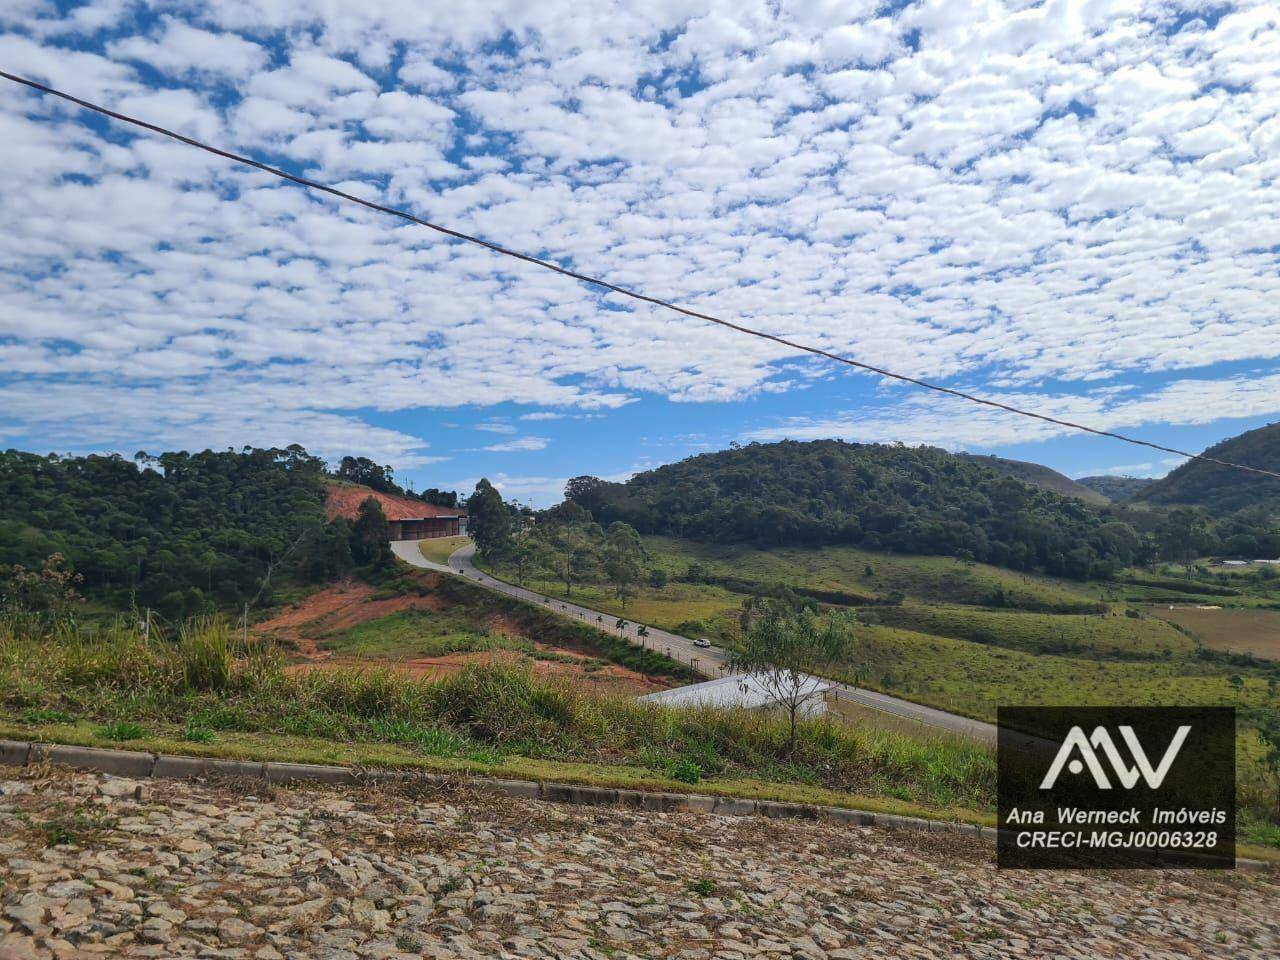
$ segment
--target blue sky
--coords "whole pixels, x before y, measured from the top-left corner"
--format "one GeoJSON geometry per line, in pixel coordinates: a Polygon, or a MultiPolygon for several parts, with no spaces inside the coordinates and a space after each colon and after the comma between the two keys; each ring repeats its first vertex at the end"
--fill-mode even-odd
{"type": "MultiPolygon", "coordinates": [[[[877,365],[1191,451],[1280,417],[1280,16],[1270,4],[780,3],[470,3],[441,14],[410,0],[368,0],[357,5],[243,0],[222,3],[10,0],[0,11],[0,65],[16,72],[375,199],[648,292],[877,365]]],[[[567,476],[617,476],[738,441],[831,437],[930,444],[1037,460],[1068,473],[1164,474],[1176,460],[911,390],[580,286],[148,136],[137,136],[16,88],[0,89],[0,132],[9,162],[0,236],[0,444],[41,451],[149,450],[299,443],[328,458],[356,452],[390,464],[415,486],[469,487],[483,474],[523,501],[554,502],[567,476]]]]}

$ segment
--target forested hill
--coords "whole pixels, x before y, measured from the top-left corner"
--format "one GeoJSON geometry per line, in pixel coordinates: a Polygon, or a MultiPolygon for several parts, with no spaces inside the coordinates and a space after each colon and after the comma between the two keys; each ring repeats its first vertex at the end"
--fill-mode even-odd
{"type": "Polygon", "coordinates": [[[1134,497],[1144,489],[1154,483],[1154,479],[1128,476],[1106,475],[1098,475],[1078,478],[1077,483],[1101,494],[1113,502],[1117,502],[1134,497]]]}
{"type": "Polygon", "coordinates": [[[45,457],[13,450],[0,453],[0,565],[20,564],[29,569],[38,568],[53,553],[63,554],[89,594],[115,603],[154,607],[171,616],[184,616],[257,597],[269,568],[282,575],[326,576],[352,564],[347,529],[326,523],[323,488],[325,463],[297,446],[284,449],[165,454],[152,458],[141,454],[136,462],[117,456],[45,457]]]}
{"type": "Polygon", "coordinates": [[[622,485],[585,477],[571,481],[566,494],[604,523],[621,519],[643,532],[711,541],[745,541],[762,545],[852,543],[875,549],[967,557],[1006,566],[1078,577],[1105,574],[1112,565],[1132,562],[1145,548],[1143,537],[1107,512],[997,474],[979,462],[934,448],[852,444],[837,441],[758,443],[695,457],[638,475],[622,485]]]}
{"type": "Polygon", "coordinates": [[[1039,464],[987,455],[960,453],[956,455],[987,467],[997,473],[1009,476],[1045,490],[1100,506],[1109,502],[1111,498],[1098,490],[1081,484],[1050,468],[1039,464]]]}
{"type": "MultiPolygon", "coordinates": [[[[1280,480],[1200,461],[1190,461],[1137,493],[1135,500],[1158,505],[1185,505],[1198,506],[1219,515],[1255,506],[1270,510],[1273,516],[1280,512],[1280,480]]],[[[1280,472],[1280,421],[1239,435],[1208,448],[1204,455],[1249,466],[1280,472]]]]}

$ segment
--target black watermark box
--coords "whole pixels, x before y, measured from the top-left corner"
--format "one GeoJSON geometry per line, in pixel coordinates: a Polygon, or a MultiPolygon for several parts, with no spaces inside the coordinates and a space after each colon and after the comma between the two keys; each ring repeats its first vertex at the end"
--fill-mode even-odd
{"type": "Polygon", "coordinates": [[[998,711],[998,867],[1010,869],[1232,868],[1235,860],[1235,709],[1230,707],[1000,707],[998,711]]]}

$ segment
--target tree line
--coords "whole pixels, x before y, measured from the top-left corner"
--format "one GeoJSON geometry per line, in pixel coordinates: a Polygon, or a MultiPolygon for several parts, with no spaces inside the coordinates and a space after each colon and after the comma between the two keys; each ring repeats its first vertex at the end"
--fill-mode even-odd
{"type": "Polygon", "coordinates": [[[84,594],[113,606],[151,607],[171,618],[270,600],[272,589],[287,582],[321,582],[358,568],[383,566],[390,561],[386,521],[375,501],[367,501],[356,520],[326,520],[324,482],[329,475],[325,462],[296,445],[284,448],[138,454],[131,460],[118,455],[66,457],[7,450],[0,454],[0,601],[18,601],[29,589],[33,572],[44,570],[54,555],[84,594]]]}
{"type": "Polygon", "coordinates": [[[1261,556],[1280,557],[1280,525],[1261,510],[1214,519],[1195,509],[1140,511],[1122,507],[1097,507],[1034,487],[937,448],[827,441],[732,445],[729,450],[697,456],[636,475],[626,483],[613,483],[584,475],[568,482],[565,498],[585,509],[601,524],[624,522],[640,532],[716,542],[745,542],[760,546],[850,544],[873,550],[952,556],[1076,579],[1109,578],[1121,567],[1164,559],[1183,560],[1196,551],[1239,549],[1261,556]]]}
{"type": "Polygon", "coordinates": [[[562,581],[566,596],[571,594],[574,584],[608,582],[624,607],[642,581],[654,575],[643,566],[648,558],[638,532],[628,524],[616,521],[604,527],[594,521],[590,513],[571,500],[537,513],[522,511],[506,503],[487,479],[481,479],[467,502],[469,531],[481,561],[495,567],[509,569],[520,584],[530,577],[562,581]]]}
{"type": "Polygon", "coordinates": [[[460,500],[459,493],[432,487],[417,493],[394,482],[394,469],[388,465],[381,465],[365,457],[343,456],[333,475],[338,479],[368,487],[375,491],[392,494],[446,508],[457,508],[460,500]]]}

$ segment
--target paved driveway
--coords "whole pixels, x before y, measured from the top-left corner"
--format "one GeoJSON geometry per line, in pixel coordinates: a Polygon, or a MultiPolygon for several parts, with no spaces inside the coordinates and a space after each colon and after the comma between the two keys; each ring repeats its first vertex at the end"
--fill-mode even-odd
{"type": "MultiPolygon", "coordinates": [[[[474,543],[468,543],[450,555],[447,566],[423,558],[417,541],[392,541],[392,549],[399,558],[416,567],[457,574],[487,589],[538,605],[566,617],[619,633],[615,628],[618,619],[616,615],[594,610],[569,601],[547,596],[493,577],[474,566],[474,543]]],[[[993,745],[996,739],[996,726],[877,692],[843,684],[835,684],[831,691],[841,698],[866,708],[958,734],[993,745]]],[[[697,673],[710,679],[730,675],[725,667],[726,653],[718,648],[698,648],[686,637],[648,625],[648,638],[641,638],[637,632],[640,624],[629,621],[619,634],[634,644],[646,646],[690,666],[697,673]]]]}

